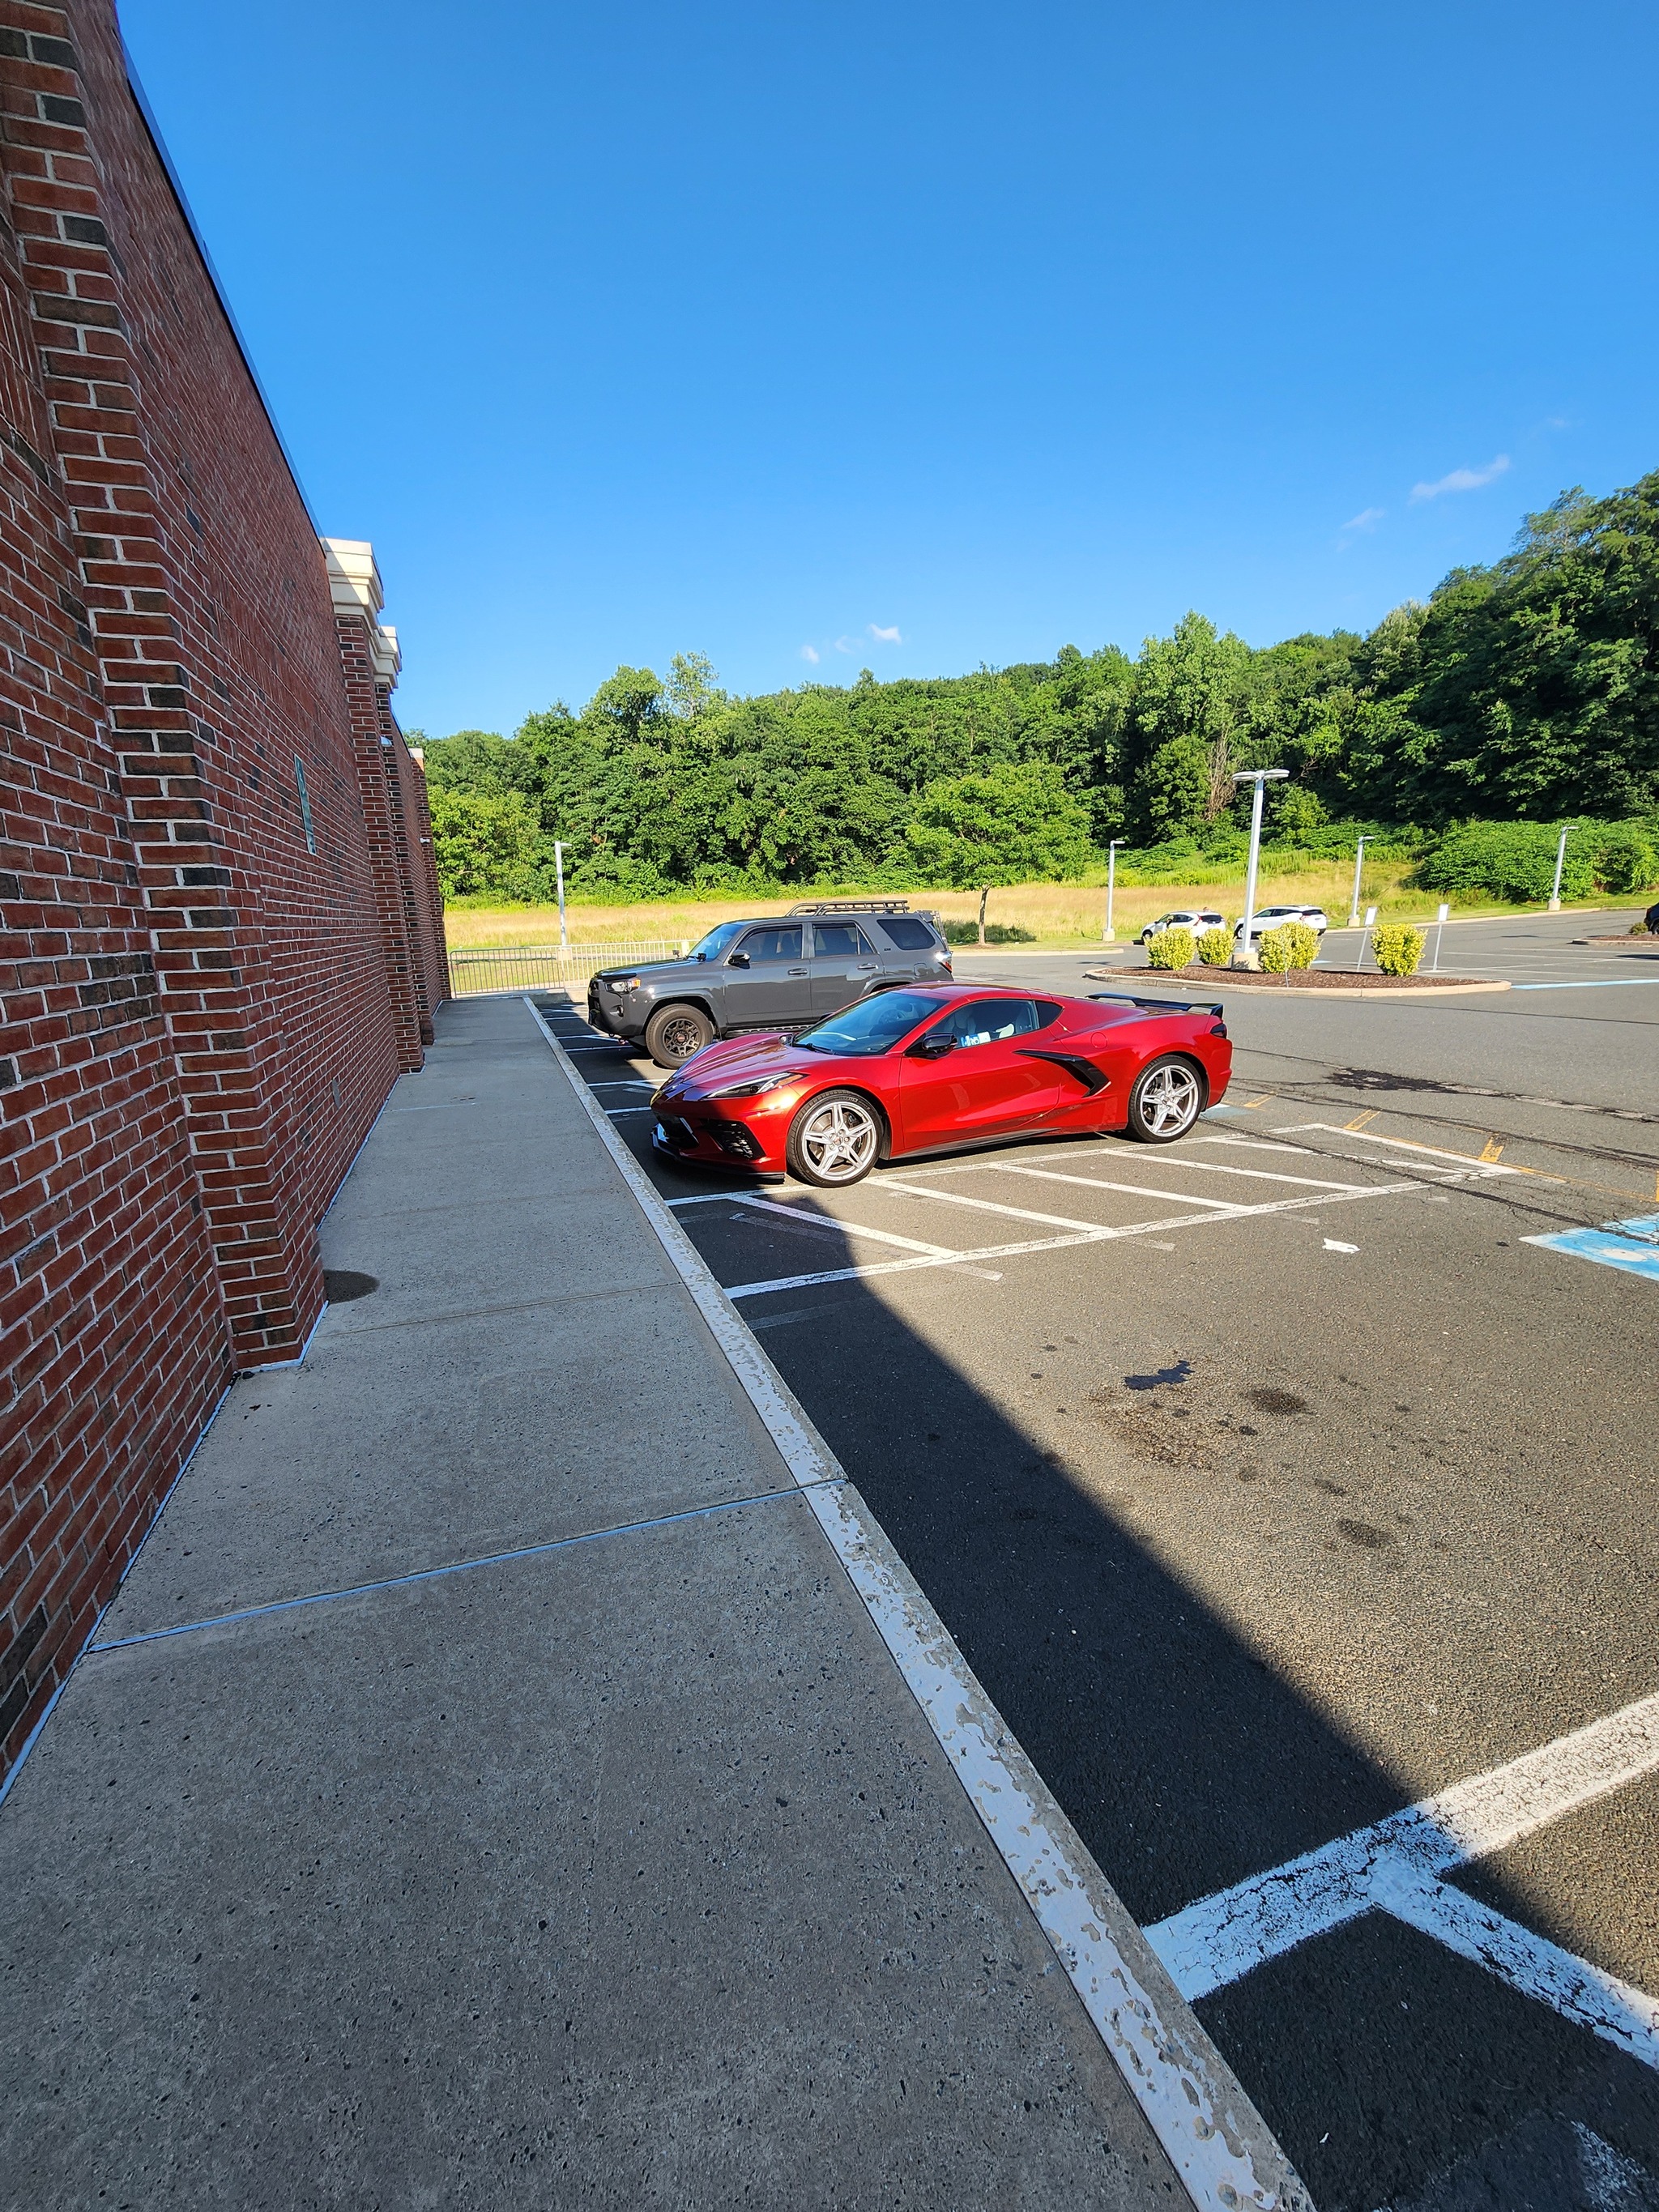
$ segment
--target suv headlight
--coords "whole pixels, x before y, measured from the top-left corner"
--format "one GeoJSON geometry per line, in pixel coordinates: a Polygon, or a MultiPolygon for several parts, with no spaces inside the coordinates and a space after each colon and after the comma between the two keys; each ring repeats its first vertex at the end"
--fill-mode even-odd
{"type": "Polygon", "coordinates": [[[625,994],[639,988],[639,977],[633,975],[607,979],[609,988],[618,994],[625,994]]]}

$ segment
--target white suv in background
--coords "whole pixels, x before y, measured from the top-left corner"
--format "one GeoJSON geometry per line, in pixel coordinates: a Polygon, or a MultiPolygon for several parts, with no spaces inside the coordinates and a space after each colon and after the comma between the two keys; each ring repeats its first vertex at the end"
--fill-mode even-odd
{"type": "MultiPolygon", "coordinates": [[[[1316,906],[1274,905],[1257,909],[1252,919],[1250,938],[1253,945],[1265,932],[1291,921],[1298,921],[1315,930],[1322,939],[1329,927],[1328,916],[1323,909],[1316,906]]],[[[1242,919],[1235,927],[1232,933],[1236,942],[1243,942],[1243,922],[1242,919]]]]}
{"type": "Polygon", "coordinates": [[[1218,911],[1205,909],[1201,910],[1176,910],[1165,915],[1143,929],[1137,941],[1143,945],[1146,945],[1153,935],[1167,928],[1187,928],[1196,936],[1209,928],[1226,927],[1224,915],[1218,911]]]}

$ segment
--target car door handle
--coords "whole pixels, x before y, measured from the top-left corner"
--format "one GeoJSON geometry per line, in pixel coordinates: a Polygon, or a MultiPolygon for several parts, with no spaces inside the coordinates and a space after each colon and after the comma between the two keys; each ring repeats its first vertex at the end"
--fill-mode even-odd
{"type": "Polygon", "coordinates": [[[873,972],[876,969],[878,964],[874,960],[857,963],[854,972],[873,972]]]}
{"type": "Polygon", "coordinates": [[[790,977],[805,977],[811,973],[807,968],[791,968],[787,972],[790,977]]]}

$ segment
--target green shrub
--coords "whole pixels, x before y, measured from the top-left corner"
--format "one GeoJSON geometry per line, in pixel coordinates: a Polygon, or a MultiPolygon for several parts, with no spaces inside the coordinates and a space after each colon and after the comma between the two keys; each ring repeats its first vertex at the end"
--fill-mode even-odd
{"type": "MultiPolygon", "coordinates": [[[[1017,925],[987,922],[985,932],[985,941],[993,944],[1032,943],[1036,941],[1036,933],[1017,925]]],[[[951,921],[942,925],[947,942],[952,945],[976,944],[979,940],[977,925],[974,921],[951,921]]]]}
{"type": "Polygon", "coordinates": [[[1627,894],[1646,890],[1659,884],[1659,856],[1644,824],[1632,823],[1619,825],[1601,840],[1595,856],[1595,874],[1600,885],[1610,894],[1627,894]]]}
{"type": "Polygon", "coordinates": [[[1416,972],[1425,945],[1425,932],[1406,924],[1378,924],[1370,932],[1371,948],[1379,969],[1389,975],[1407,976],[1416,972]]]}
{"type": "Polygon", "coordinates": [[[1311,966],[1318,953],[1320,942],[1318,933],[1305,923],[1292,921],[1281,925],[1279,933],[1283,935],[1290,955],[1289,966],[1294,969],[1306,969],[1311,966]]]}
{"type": "Polygon", "coordinates": [[[1158,969],[1181,969],[1192,963],[1196,949],[1193,933],[1188,928],[1179,927],[1160,930],[1148,941],[1148,965],[1158,969]]]}
{"type": "MultiPolygon", "coordinates": [[[[1498,823],[1476,822],[1452,830],[1419,869],[1418,879],[1424,887],[1449,893],[1462,892],[1528,902],[1546,901],[1551,896],[1560,824],[1519,823],[1498,823]]],[[[1591,898],[1595,888],[1595,840],[1594,829],[1570,830],[1561,884],[1561,896],[1569,901],[1591,898]]]]}
{"type": "Polygon", "coordinates": [[[1257,940],[1258,965],[1264,972],[1278,975],[1286,974],[1294,963],[1286,927],[1280,926],[1264,932],[1257,940]]]}
{"type": "Polygon", "coordinates": [[[1200,962],[1210,966],[1224,966],[1230,963],[1232,948],[1231,936],[1224,928],[1212,927],[1202,932],[1197,939],[1196,957],[1200,962]]]}

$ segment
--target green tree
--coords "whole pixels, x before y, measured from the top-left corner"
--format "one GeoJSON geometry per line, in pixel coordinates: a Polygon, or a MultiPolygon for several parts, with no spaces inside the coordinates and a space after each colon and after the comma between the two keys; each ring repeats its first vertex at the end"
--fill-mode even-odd
{"type": "Polygon", "coordinates": [[[539,824],[533,804],[518,791],[492,793],[451,788],[439,784],[429,790],[434,865],[445,899],[485,895],[514,901],[535,899],[544,890],[539,866],[539,824]]]}
{"type": "Polygon", "coordinates": [[[1051,763],[1026,763],[930,784],[916,800],[906,835],[914,861],[929,880],[953,887],[981,890],[979,927],[982,943],[988,890],[998,885],[1032,880],[1064,880],[1079,876],[1093,860],[1085,807],[1066,788],[1060,771],[1051,763]]]}
{"type": "Polygon", "coordinates": [[[1232,775],[1248,727],[1254,686],[1250,649],[1232,633],[1222,636],[1205,617],[1189,611],[1169,639],[1146,639],[1134,672],[1133,722],[1141,750],[1141,763],[1131,801],[1154,836],[1200,830],[1217,821],[1234,800],[1232,775]]]}

